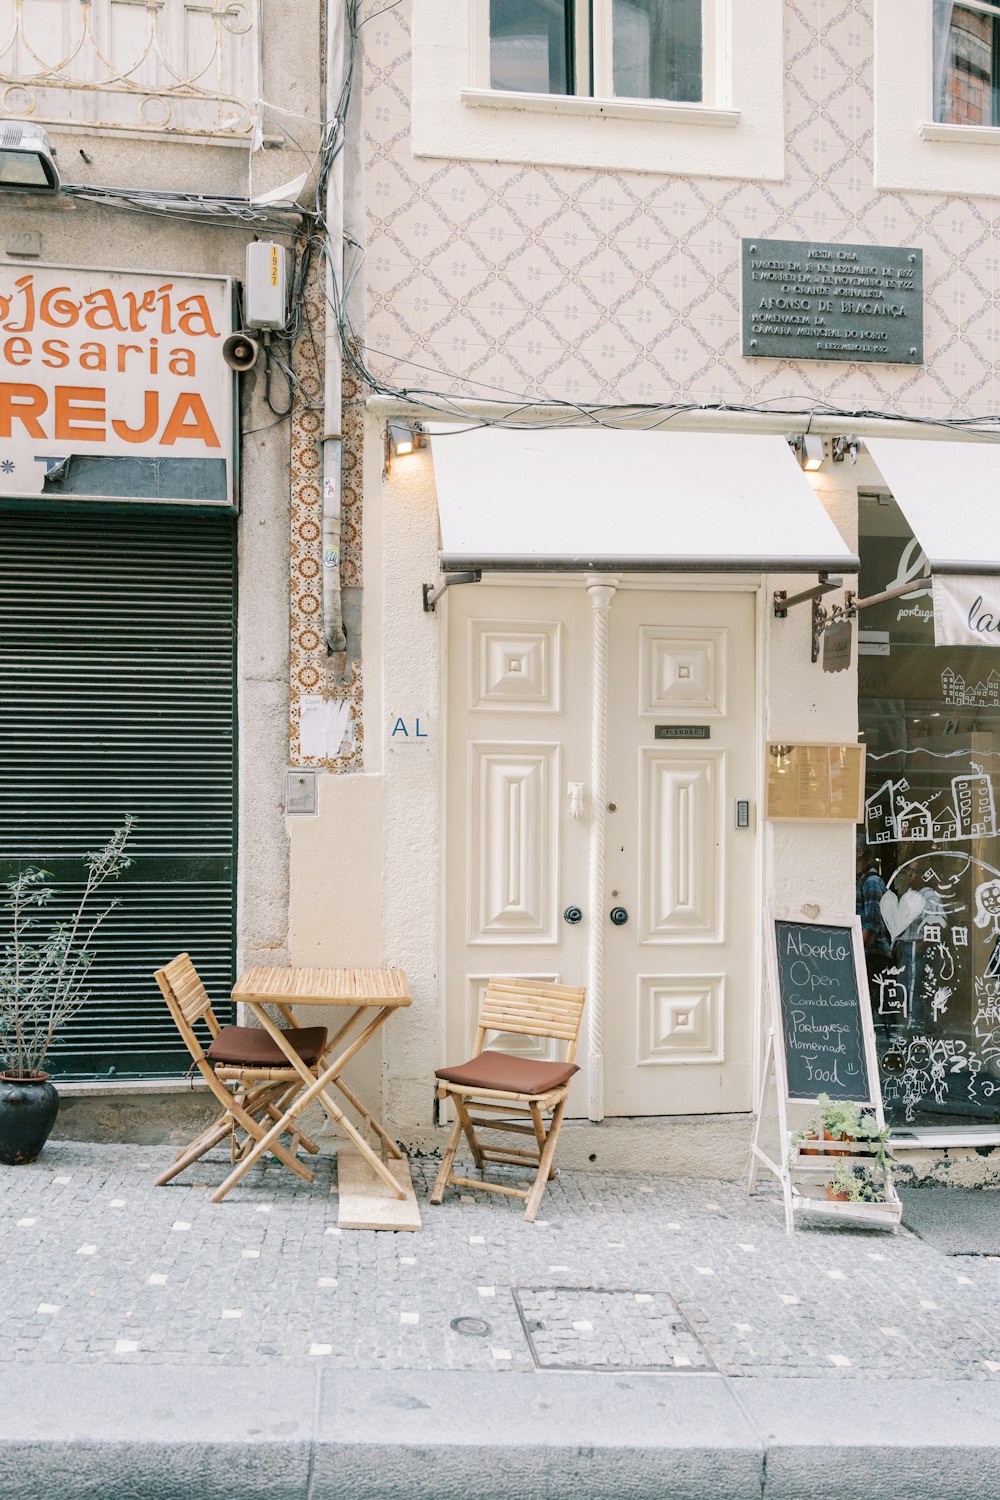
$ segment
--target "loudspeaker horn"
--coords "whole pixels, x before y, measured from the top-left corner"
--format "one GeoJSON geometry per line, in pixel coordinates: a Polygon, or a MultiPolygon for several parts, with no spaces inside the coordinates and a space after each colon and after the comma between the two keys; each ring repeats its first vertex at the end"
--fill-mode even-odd
{"type": "Polygon", "coordinates": [[[231,369],[238,371],[250,370],[256,363],[260,350],[260,345],[245,332],[240,331],[232,334],[225,339],[222,348],[222,355],[225,362],[231,369]]]}

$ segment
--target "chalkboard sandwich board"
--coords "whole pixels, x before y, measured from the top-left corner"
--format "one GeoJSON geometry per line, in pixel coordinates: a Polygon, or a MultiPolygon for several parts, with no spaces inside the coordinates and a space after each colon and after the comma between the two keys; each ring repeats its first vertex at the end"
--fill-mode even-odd
{"type": "Polygon", "coordinates": [[[872,1111],[880,1128],[884,1123],[860,918],[832,913],[820,919],[818,907],[815,915],[768,914],[766,947],[772,1017],[751,1147],[750,1193],[755,1189],[759,1167],[763,1165],[781,1181],[787,1229],[792,1230],[797,1211],[852,1219],[895,1229],[902,1211],[887,1164],[874,1168],[872,1145],[842,1135],[833,1147],[813,1136],[805,1148],[789,1131],[788,1108],[817,1102],[821,1095],[872,1111]],[[865,1175],[875,1171],[876,1197],[858,1201],[828,1196],[825,1182],[834,1176],[833,1153],[865,1175]],[[776,1157],[769,1156],[760,1143],[771,1078],[776,1086],[779,1147],[776,1157]]]}
{"type": "MultiPolygon", "coordinates": [[[[862,1018],[869,1004],[867,994],[862,997],[852,926],[775,918],[776,978],[780,1012],[781,1044],[785,1059],[786,1099],[809,1101],[824,1093],[835,1099],[873,1105],[873,1100],[862,1018]]],[[[862,951],[860,974],[865,974],[862,951]]]]}

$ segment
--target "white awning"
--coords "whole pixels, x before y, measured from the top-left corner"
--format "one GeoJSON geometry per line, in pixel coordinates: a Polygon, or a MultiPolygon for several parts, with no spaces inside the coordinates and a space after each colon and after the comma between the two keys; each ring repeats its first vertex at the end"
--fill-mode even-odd
{"type": "Polygon", "coordinates": [[[588,429],[519,431],[506,428],[481,428],[455,434],[430,428],[442,537],[441,566],[444,571],[495,570],[858,572],[859,563],[830,520],[784,437],[771,436],[588,429]]]}
{"type": "Polygon", "coordinates": [[[1000,574],[1000,443],[974,443],[868,438],[865,445],[926,556],[932,574],[955,573],[983,576],[1000,574]]]}

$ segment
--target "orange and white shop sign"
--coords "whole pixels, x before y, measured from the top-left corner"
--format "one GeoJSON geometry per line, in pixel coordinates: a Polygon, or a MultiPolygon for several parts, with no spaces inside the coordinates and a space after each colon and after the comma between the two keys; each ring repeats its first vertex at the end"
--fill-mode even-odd
{"type": "Polygon", "coordinates": [[[234,503],[233,423],[233,374],[222,358],[222,344],[232,329],[232,292],[230,279],[6,264],[0,267],[0,496],[120,496],[194,502],[234,503]]]}

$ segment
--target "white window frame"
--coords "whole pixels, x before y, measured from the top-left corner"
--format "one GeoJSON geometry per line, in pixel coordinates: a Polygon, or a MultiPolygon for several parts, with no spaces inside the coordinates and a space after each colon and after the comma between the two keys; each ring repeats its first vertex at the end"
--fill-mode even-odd
{"type": "MultiPolygon", "coordinates": [[[[578,39],[588,36],[593,23],[593,79],[590,75],[589,48],[578,47],[575,63],[577,90],[572,96],[535,95],[516,95],[521,98],[566,98],[596,100],[607,106],[629,97],[615,95],[613,85],[612,0],[574,0],[575,32],[578,39]]],[[[722,112],[727,107],[728,59],[725,54],[726,27],[724,23],[729,0],[701,0],[702,26],[702,99],[694,109],[714,108],[722,112]]],[[[509,90],[494,91],[490,89],[491,66],[488,0],[473,0],[470,16],[473,67],[471,92],[515,93],[509,90]]],[[[642,100],[646,103],[691,108],[691,101],[642,100]]]]}
{"type": "MultiPolygon", "coordinates": [[[[604,45],[595,44],[595,94],[555,95],[490,89],[489,0],[465,0],[465,4],[442,4],[440,0],[413,0],[413,151],[417,157],[504,161],[780,181],[784,175],[783,0],[703,0],[703,103],[635,99],[611,96],[610,0],[596,0],[597,12],[607,29],[604,45]]],[[[578,19],[586,19],[588,7],[578,0],[578,19]]]]}
{"type": "Polygon", "coordinates": [[[875,0],[875,187],[882,190],[927,192],[1000,198],[1000,156],[1000,127],[948,124],[934,120],[933,75],[933,0],[875,0]],[[907,37],[906,47],[898,45],[901,34],[907,37]]]}

